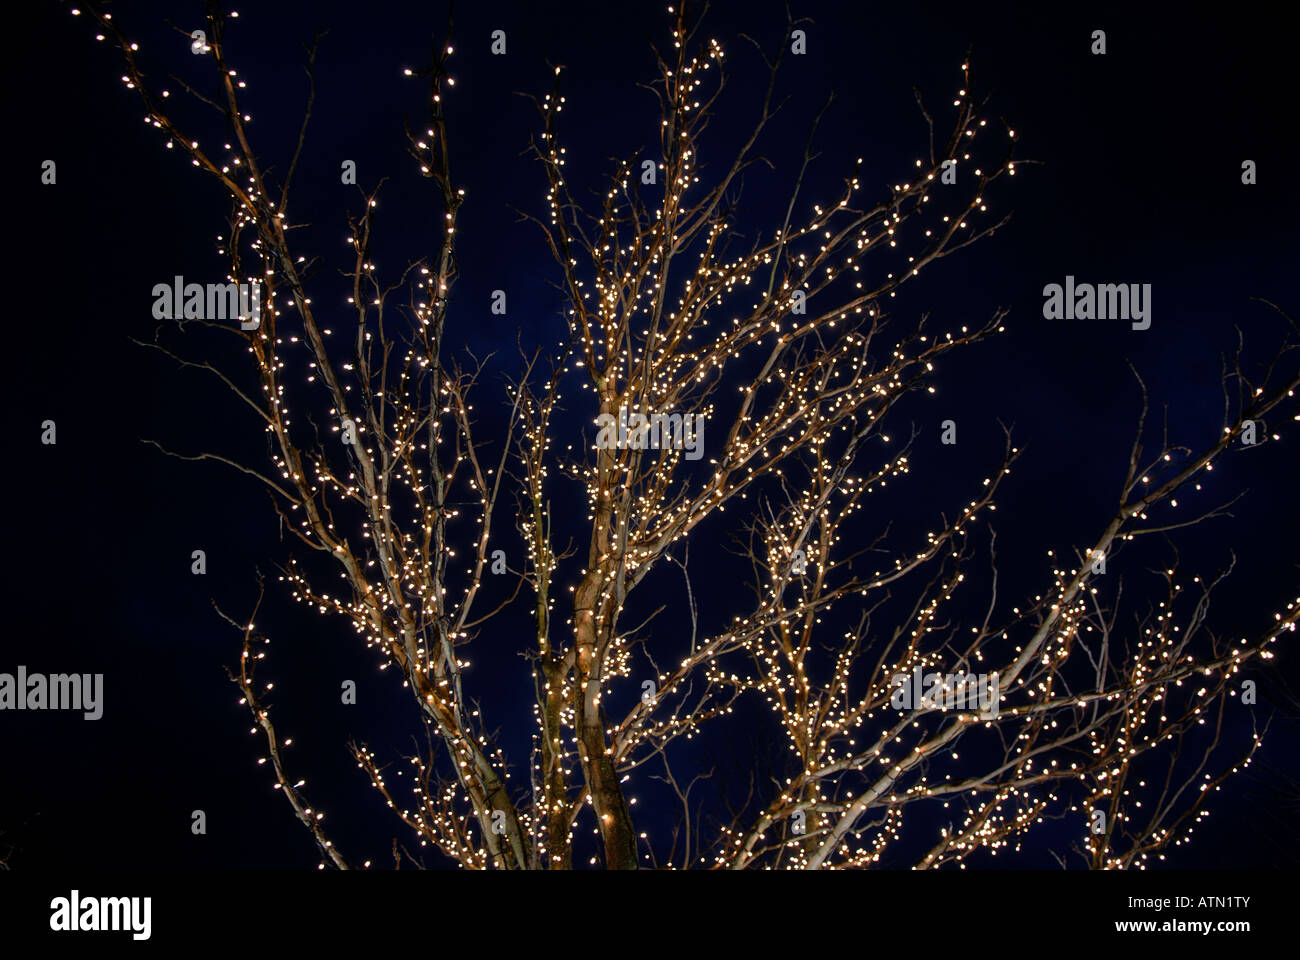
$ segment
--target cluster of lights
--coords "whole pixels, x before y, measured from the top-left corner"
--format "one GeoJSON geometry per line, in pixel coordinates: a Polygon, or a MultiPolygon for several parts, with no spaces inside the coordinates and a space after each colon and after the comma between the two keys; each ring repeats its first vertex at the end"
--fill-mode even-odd
{"type": "MultiPolygon", "coordinates": [[[[279,577],[294,599],[350,623],[385,670],[395,666],[436,748],[409,758],[393,775],[369,746],[355,747],[357,766],[422,845],[469,869],[569,867],[586,811],[612,862],[630,840],[638,857],[660,864],[647,833],[633,834],[625,782],[678,738],[692,739],[746,695],[768,706],[790,755],[781,793],[670,866],[804,868],[872,866],[901,838],[909,805],[961,806],[961,820],[943,826],[919,866],[961,865],[980,850],[995,855],[1059,811],[1106,810],[1115,829],[1085,842],[1095,866],[1142,866],[1206,817],[1202,800],[1227,777],[1197,770],[1203,788],[1190,808],[1157,808],[1147,820],[1136,765],[1197,726],[1232,693],[1226,683],[1300,618],[1298,597],[1262,641],[1192,650],[1200,609],[1176,618],[1177,583],[1133,645],[1114,638],[1087,563],[1053,569],[1053,587],[998,627],[987,618],[963,637],[942,615],[966,583],[967,543],[1019,451],[1012,446],[976,500],[868,573],[847,522],[870,514],[868,499],[911,473],[910,449],[890,452],[885,420],[907,394],[931,385],[936,360],[1002,330],[1001,317],[934,336],[923,326],[889,344],[884,304],[925,267],[998,228],[988,219],[990,186],[1016,171],[1009,150],[989,168],[971,158],[986,123],[962,83],[948,155],[915,161],[916,174],[864,208],[856,167],[839,196],[732,257],[728,190],[756,156],[752,139],[712,187],[701,182],[699,149],[726,59],[717,40],[688,55],[684,16],[671,8],[675,55],[660,77],[662,198],[641,195],[634,160],[620,163],[589,222],[570,192],[556,126],[566,98],[547,94],[537,155],[548,179],[546,233],[568,290],[571,340],[555,378],[538,392],[527,377],[513,389],[508,441],[495,456],[475,435],[472,395],[477,375],[449,365],[443,339],[463,192],[450,179],[443,110],[450,45],[430,70],[429,123],[410,145],[445,209],[440,248],[387,287],[369,253],[379,196],[369,193],[346,238],[352,257],[347,360],[331,349],[288,238],[288,186],[271,186],[247,140],[246,83],[225,61],[218,22],[211,43],[234,133],[220,162],[179,129],[145,84],[130,43],[106,12],[93,14],[126,57],[124,84],[144,101],[146,122],[226,188],[237,205],[230,236],[216,238],[236,280],[249,256],[268,299],[261,328],[244,334],[262,391],[256,399],[219,374],[264,421],[275,477],[241,466],[270,489],[285,528],[334,565],[341,588],[323,587],[318,564],[290,560],[279,577]],[[748,500],[751,559],[760,575],[755,610],[693,643],[675,667],[649,666],[656,694],[609,718],[610,690],[648,675],[637,653],[645,637],[621,623],[632,591],[708,520],[748,500]],[[514,575],[536,610],[533,756],[526,788],[513,789],[509,764],[463,686],[472,662],[462,654],[500,607],[482,611],[497,506],[514,493],[527,563],[514,575]],[[630,409],[690,413],[705,422],[711,458],[696,470],[677,448],[601,450],[587,441],[567,445],[563,470],[586,486],[590,538],[565,598],[546,496],[564,386],[576,379],[599,415],[630,409]],[[889,677],[949,665],[955,659],[1004,677],[998,715],[892,710],[889,677]],[[822,618],[838,604],[869,602],[938,565],[905,621],[884,635],[868,620],[834,638],[822,618]],[[330,419],[326,437],[290,417],[288,365],[294,351],[311,404],[330,419]],[[971,170],[969,189],[946,191],[935,182],[949,161],[971,170]],[[1086,690],[1072,680],[1104,642],[1110,657],[1086,690]],[[991,773],[968,764],[998,742],[1006,755],[991,773]],[[409,285],[409,323],[393,319],[388,300],[409,285]],[[572,608],[562,630],[551,624],[557,592],[572,608]]],[[[1134,529],[1221,456],[1240,433],[1241,421],[1199,460],[1175,467],[1170,455],[1130,475],[1121,511],[1087,558],[1169,525],[1134,529]]],[[[347,866],[280,758],[284,747],[254,681],[251,624],[237,680],[281,792],[334,866],[347,866]]],[[[1264,413],[1281,399],[1260,393],[1249,413],[1264,413]]]]}

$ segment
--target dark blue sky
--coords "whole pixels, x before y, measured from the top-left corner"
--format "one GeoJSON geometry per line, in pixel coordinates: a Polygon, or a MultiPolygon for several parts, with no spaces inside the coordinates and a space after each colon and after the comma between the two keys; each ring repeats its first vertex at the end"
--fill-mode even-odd
{"type": "MultiPolygon", "coordinates": [[[[911,88],[936,109],[950,97],[969,48],[975,86],[1019,132],[1020,173],[997,200],[1015,216],[997,235],[945,261],[892,304],[900,319],[927,311],[951,326],[1009,307],[1008,334],[960,356],[916,415],[923,429],[959,414],[965,460],[922,454],[900,510],[959,506],[1000,452],[1000,417],[1027,449],[998,515],[1008,594],[1029,595],[1047,586],[1044,551],[1074,547],[1104,520],[1117,492],[1139,404],[1127,361],[1137,365],[1178,440],[1202,443],[1220,428],[1219,359],[1240,325],[1259,355],[1281,334],[1276,318],[1250,297],[1268,298],[1300,317],[1291,32],[1242,4],[1214,15],[1183,7],[1175,15],[1120,5],[925,5],[923,10],[811,1],[791,5],[808,23],[809,55],[790,59],[780,89],[789,96],[768,149],[776,168],[745,185],[754,225],[774,225],[812,116],[833,89],[811,184],[830,192],[854,157],[865,157],[863,182],[885,189],[920,156],[926,134],[911,88]],[[1153,284],[1153,328],[1042,319],[1042,287],[1065,278],[1153,284]],[[1108,55],[1089,55],[1091,30],[1107,31],[1108,55]],[[1259,184],[1240,184],[1241,160],[1257,161],[1259,184]]],[[[36,7],[8,63],[5,173],[19,206],[7,229],[20,293],[11,299],[8,623],[0,666],[106,673],[106,718],[93,724],[62,715],[0,715],[0,829],[29,864],[135,860],[165,866],[314,866],[315,852],[253,759],[260,754],[222,668],[236,659],[238,638],[211,612],[210,597],[232,612],[248,609],[256,590],[253,571],[285,559],[273,515],[258,490],[218,466],[170,461],[138,441],[149,436],[185,452],[214,448],[259,457],[258,432],[225,395],[128,341],[151,334],[149,289],[175,275],[222,269],[213,244],[229,207],[221,192],[161,142],[121,83],[118,56],[60,3],[36,7]],[[38,423],[57,420],[59,445],[38,446],[38,423]],[[207,810],[210,835],[191,837],[189,812],[207,810]],[[206,548],[210,575],[190,576],[189,554],[206,548]],[[58,186],[38,183],[42,160],[58,162],[58,186]]],[[[654,101],[634,84],[653,77],[649,40],[664,42],[669,22],[661,3],[460,4],[453,39],[452,174],[467,192],[451,324],[476,356],[497,351],[494,374],[514,372],[515,346],[554,343],[562,305],[541,235],[511,208],[543,214],[543,173],[525,152],[539,117],[522,93],[549,92],[552,64],[564,64],[571,182],[595,190],[611,162],[653,142],[654,101]],[[489,292],[509,290],[507,316],[487,312],[489,292]],[[489,54],[491,30],[507,31],[509,55],[489,54]]],[[[291,151],[305,95],[302,46],[322,26],[315,109],[294,203],[306,247],[323,258],[313,295],[343,304],[345,214],[359,203],[337,177],[341,160],[355,159],[363,186],[385,176],[376,259],[389,270],[436,247],[441,212],[404,151],[402,115],[419,116],[424,87],[400,73],[425,61],[430,34],[446,25],[440,4],[246,3],[226,47],[245,80],[262,158],[282,167],[291,151]]],[[[344,750],[350,734],[403,749],[409,710],[347,630],[287,603],[272,587],[264,621],[284,659],[276,719],[304,745],[295,762],[357,858],[385,859],[393,827],[344,750]],[[338,681],[359,680],[364,710],[338,707],[338,681]]],[[[1193,532],[1183,543],[1204,574],[1219,569],[1235,548],[1241,561],[1215,612],[1225,632],[1251,631],[1277,599],[1294,597],[1300,531],[1294,438],[1216,469],[1219,499],[1249,489],[1233,516],[1193,532]]],[[[1270,793],[1258,768],[1239,779],[1179,866],[1294,864],[1294,800],[1270,793]]],[[[737,87],[713,131],[720,148],[747,126],[756,89],[755,60],[738,33],[776,44],[785,20],[779,3],[716,2],[705,22],[733,56],[737,87]]],[[[200,25],[201,3],[116,3],[147,69],[195,73],[180,33],[200,25]]],[[[503,727],[528,732],[525,664],[508,650],[485,661],[508,678],[480,691],[503,727]]],[[[1294,714],[1278,723],[1261,762],[1298,777],[1294,714]]],[[[723,599],[714,616],[731,617],[722,573],[698,586],[723,599]]],[[[1296,690],[1296,656],[1281,650],[1277,668],[1296,690]]],[[[1046,830],[1029,864],[1065,835],[1046,830]]]]}

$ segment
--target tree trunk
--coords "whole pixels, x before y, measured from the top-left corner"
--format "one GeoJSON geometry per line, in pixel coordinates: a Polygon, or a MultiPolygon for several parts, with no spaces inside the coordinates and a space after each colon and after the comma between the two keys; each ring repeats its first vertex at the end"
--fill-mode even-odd
{"type": "Polygon", "coordinates": [[[582,767],[603,842],[607,869],[637,869],[636,843],[629,808],[622,793],[606,740],[602,711],[599,705],[601,658],[604,646],[600,634],[610,629],[608,618],[598,628],[595,613],[601,591],[602,577],[599,569],[593,569],[583,579],[575,593],[576,675],[575,701],[582,767]]]}

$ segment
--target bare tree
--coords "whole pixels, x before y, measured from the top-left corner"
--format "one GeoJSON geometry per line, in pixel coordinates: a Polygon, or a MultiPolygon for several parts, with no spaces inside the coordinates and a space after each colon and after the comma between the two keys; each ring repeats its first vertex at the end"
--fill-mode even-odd
{"type": "MultiPolygon", "coordinates": [[[[891,297],[933,264],[1003,226],[991,196],[1015,174],[1014,135],[973,93],[966,63],[945,134],[919,101],[931,135],[914,170],[881,191],[848,166],[838,195],[807,197],[816,121],[781,222],[746,244],[735,222],[741,184],[778,112],[779,55],[770,57],[749,135],[705,174],[706,128],[728,79],[724,50],[678,7],[654,84],[661,123],[654,191],[645,191],[638,159],[618,163],[596,204],[579,203],[566,175],[561,85],[537,100],[541,128],[532,148],[548,183],[544,212],[526,212],[554,257],[570,334],[550,355],[525,355],[507,393],[507,435],[482,438],[473,402],[484,368],[448,343],[460,207],[445,116],[450,39],[430,51],[428,120],[406,137],[445,225],[438,248],[420,252],[399,275],[382,279],[370,260],[379,186],[360,192],[350,227],[350,316],[325,316],[311,301],[308,257],[292,241],[300,213],[289,204],[315,97],[282,176],[272,175],[250,143],[242,84],[226,50],[227,14],[210,1],[205,40],[220,96],[174,81],[230,130],[226,155],[210,154],[138,65],[136,48],[106,11],[88,10],[125,58],[125,84],[139,95],[150,123],[229,193],[229,282],[260,282],[268,300],[257,330],[206,319],[187,322],[245,347],[257,389],[227,365],[173,348],[174,324],[147,345],[223,381],[266,431],[268,465],[207,453],[260,483],[304,553],[287,559],[280,578],[296,599],[345,620],[400,673],[425,742],[395,784],[378,749],[354,743],[356,761],[414,838],[465,868],[571,868],[580,818],[591,809],[604,867],[862,868],[888,859],[913,813],[945,820],[914,866],[937,867],[1016,844],[1042,822],[1069,816],[1079,824],[1078,863],[1100,868],[1140,866],[1189,834],[1211,793],[1259,747],[1260,730],[1231,762],[1220,759],[1225,713],[1237,708],[1235,678],[1300,617],[1300,598],[1289,599],[1248,639],[1220,637],[1206,623],[1215,575],[1187,574],[1171,559],[1160,592],[1126,599],[1099,574],[1139,537],[1170,534],[1227,506],[1178,522],[1154,518],[1295,393],[1294,328],[1260,377],[1237,360],[1225,369],[1222,437],[1202,450],[1147,440],[1146,399],[1112,518],[1074,558],[1051,557],[1047,589],[1008,612],[1000,599],[990,512],[1019,452],[1010,435],[975,497],[932,517],[921,539],[891,532],[870,499],[888,484],[906,483],[916,437],[895,443],[904,397],[928,388],[946,355],[1002,332],[1003,313],[950,332],[888,316],[891,297]],[[507,759],[464,674],[469,652],[518,607],[530,610],[535,750],[507,759]],[[741,707],[768,712],[776,745],[753,761],[748,795],[725,823],[701,815],[702,776],[674,773],[678,747],[741,707]],[[699,597],[692,588],[688,545],[727,529],[752,570],[751,596],[699,597]],[[677,569],[693,628],[686,650],[626,612],[649,574],[677,569]],[[682,809],[670,847],[639,832],[627,783],[660,780],[682,809]],[[550,495],[556,471],[585,488],[589,507],[576,548],[559,548],[550,495]],[[505,523],[521,535],[528,556],[504,602],[486,601],[485,579],[505,523]],[[938,672],[934,695],[899,707],[901,679],[938,672]],[[992,678],[994,699],[975,708],[964,686],[992,678]],[[935,189],[955,162],[964,174],[956,187],[935,189]]],[[[255,667],[269,644],[248,619],[227,617],[245,636],[235,679],[265,741],[276,783],[331,865],[348,868],[285,759],[255,667]]]]}

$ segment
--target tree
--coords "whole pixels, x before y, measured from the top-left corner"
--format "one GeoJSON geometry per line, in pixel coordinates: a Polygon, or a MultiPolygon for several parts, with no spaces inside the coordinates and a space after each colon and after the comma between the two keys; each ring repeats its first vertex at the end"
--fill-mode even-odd
{"type": "MultiPolygon", "coordinates": [[[[752,129],[725,162],[705,168],[706,131],[727,80],[725,51],[678,7],[654,84],[660,119],[657,158],[621,160],[595,206],[578,201],[565,173],[562,72],[542,99],[534,154],[547,181],[546,211],[532,214],[567,302],[568,337],[548,354],[524,352],[507,394],[505,435],[485,439],[475,404],[486,367],[455,348],[457,235],[464,196],[453,175],[454,136],[443,110],[454,46],[439,41],[419,76],[429,83],[427,123],[406,138],[445,223],[438,247],[383,280],[371,260],[380,185],[361,191],[361,213],[349,217],[351,317],[326,316],[314,304],[289,194],[303,158],[315,88],[283,177],[272,173],[251,144],[241,83],[227,51],[228,14],[211,1],[200,52],[213,66],[218,94],[183,86],[229,130],[228,156],[210,154],[138,65],[136,48],[106,11],[88,10],[119,49],[150,123],[230,194],[228,283],[260,286],[265,302],[252,329],[204,314],[162,327],[150,347],[222,381],[264,426],[270,467],[206,453],[261,484],[302,551],[286,560],[280,578],[295,599],[344,619],[399,672],[427,746],[408,758],[412,782],[399,791],[378,748],[352,745],[357,764],[415,838],[464,868],[569,868],[584,850],[576,832],[590,816],[604,867],[864,868],[895,855],[904,823],[934,832],[912,864],[937,868],[1011,845],[1051,818],[1077,821],[1081,862],[1100,868],[1141,866],[1190,832],[1211,792],[1259,748],[1260,730],[1232,761],[1220,757],[1225,715],[1238,707],[1236,677],[1300,618],[1300,598],[1291,599],[1249,640],[1229,640],[1207,626],[1212,578],[1166,565],[1163,592],[1130,599],[1105,585],[1104,572],[1132,542],[1222,513],[1217,506],[1186,522],[1153,519],[1295,395],[1291,332],[1261,376],[1238,356],[1226,371],[1222,436],[1200,449],[1147,440],[1146,397],[1112,518],[1071,558],[1052,557],[1049,588],[1009,611],[1000,601],[989,514],[1019,452],[1010,433],[981,488],[950,515],[916,503],[917,539],[900,541],[870,508],[881,488],[906,480],[917,436],[890,444],[907,396],[932,387],[938,364],[1003,331],[1002,312],[954,332],[889,317],[889,300],[937,261],[998,230],[992,195],[1015,173],[1014,132],[992,120],[964,72],[946,136],[932,135],[907,180],[877,191],[850,165],[838,196],[807,198],[815,121],[781,221],[747,244],[736,224],[740,186],[779,110],[775,85],[784,54],[770,55],[752,129]],[[476,645],[510,638],[504,617],[528,609],[535,727],[531,757],[507,756],[465,670],[476,645]],[[752,760],[749,787],[724,820],[704,817],[698,782],[674,773],[683,745],[739,710],[762,717],[775,745],[752,760]],[[752,596],[697,597],[690,587],[689,546],[729,531],[752,572],[752,596]],[[678,568],[693,629],[687,643],[632,618],[647,579],[678,568]],[[639,829],[626,782],[659,779],[682,809],[669,844],[639,829]],[[171,346],[196,330],[239,341],[252,370],[171,346]],[[512,524],[527,553],[502,600],[487,586],[512,524]],[[590,512],[577,524],[550,508],[556,472],[582,486],[590,512]],[[559,547],[560,531],[576,530],[574,549],[559,547]]],[[[256,668],[270,642],[247,619],[226,617],[245,637],[235,680],[265,742],[277,786],[331,865],[348,868],[288,765],[256,668]]]]}

